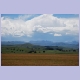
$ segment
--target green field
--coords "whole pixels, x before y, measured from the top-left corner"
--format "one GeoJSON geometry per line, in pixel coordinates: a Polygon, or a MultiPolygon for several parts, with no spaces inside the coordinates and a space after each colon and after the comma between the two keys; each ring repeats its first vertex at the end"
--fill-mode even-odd
{"type": "Polygon", "coordinates": [[[72,54],[76,54],[74,53],[78,54],[80,52],[78,51],[80,50],[76,49],[69,48],[61,47],[56,46],[58,47],[54,46],[48,46],[50,47],[44,46],[46,47],[42,46],[38,46],[26,45],[28,46],[24,45],[11,45],[13,46],[9,45],[8,46],[6,45],[5,45],[1,47],[1,51],[2,55],[4,53],[37,53],[35,54],[42,53],[52,53],[56,54],[54,53],[67,54],[65,53],[69,54],[67,53],[72,54]]]}

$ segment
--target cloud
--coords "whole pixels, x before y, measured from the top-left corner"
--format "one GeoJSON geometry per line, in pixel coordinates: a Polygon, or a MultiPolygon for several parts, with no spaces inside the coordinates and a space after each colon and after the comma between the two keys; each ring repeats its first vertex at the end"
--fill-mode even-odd
{"type": "Polygon", "coordinates": [[[55,32],[54,36],[63,36],[60,34],[56,34],[55,32]]]}
{"type": "Polygon", "coordinates": [[[77,18],[67,18],[69,19],[65,18],[58,18],[54,16],[51,14],[45,14],[41,15],[36,15],[38,16],[34,15],[22,15],[15,19],[8,18],[2,17],[1,18],[1,30],[2,28],[1,32],[2,30],[1,35],[3,36],[10,35],[19,37],[24,36],[26,36],[31,37],[35,32],[48,33],[53,33],[54,35],[54,36],[69,35],[78,35],[79,33],[79,19],[77,18]]]}

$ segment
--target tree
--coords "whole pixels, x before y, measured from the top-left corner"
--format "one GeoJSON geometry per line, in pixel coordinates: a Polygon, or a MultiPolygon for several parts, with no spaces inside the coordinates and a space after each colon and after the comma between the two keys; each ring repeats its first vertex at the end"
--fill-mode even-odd
{"type": "Polygon", "coordinates": [[[72,50],[75,52],[77,50],[72,50]]]}
{"type": "Polygon", "coordinates": [[[27,53],[32,53],[34,51],[30,51],[27,53]]]}
{"type": "Polygon", "coordinates": [[[33,52],[36,53],[36,51],[33,52]]]}
{"type": "Polygon", "coordinates": [[[42,52],[45,53],[45,51],[42,52]]]}

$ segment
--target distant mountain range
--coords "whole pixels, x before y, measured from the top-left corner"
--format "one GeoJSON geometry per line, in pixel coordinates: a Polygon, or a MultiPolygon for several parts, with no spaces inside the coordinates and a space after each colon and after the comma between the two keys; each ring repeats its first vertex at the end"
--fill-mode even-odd
{"type": "Polygon", "coordinates": [[[66,42],[57,42],[45,41],[30,41],[31,44],[43,46],[59,46],[72,48],[79,48],[79,42],[78,41],[66,42]]]}
{"type": "MultiPolygon", "coordinates": [[[[43,41],[31,41],[27,43],[29,43],[34,45],[47,46],[59,46],[73,48],[79,48],[79,42],[78,41],[66,42],[57,42],[47,41],[41,40],[43,41]]],[[[11,45],[24,44],[26,45],[27,42],[22,41],[1,41],[1,45],[11,45]]]]}
{"type": "Polygon", "coordinates": [[[27,43],[23,41],[1,41],[1,44],[4,45],[11,45],[22,44],[27,43]]]}

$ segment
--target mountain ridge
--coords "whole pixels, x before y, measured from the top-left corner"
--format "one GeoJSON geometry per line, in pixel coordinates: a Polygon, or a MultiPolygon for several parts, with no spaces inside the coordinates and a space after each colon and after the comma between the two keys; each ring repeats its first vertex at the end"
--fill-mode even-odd
{"type": "Polygon", "coordinates": [[[28,45],[25,43],[29,43],[34,45],[47,46],[59,46],[73,48],[79,48],[79,42],[78,41],[66,42],[58,42],[46,41],[48,40],[44,41],[46,40],[43,40],[39,41],[31,41],[27,42],[21,41],[1,41],[1,45],[14,45],[23,44],[28,45]]]}

